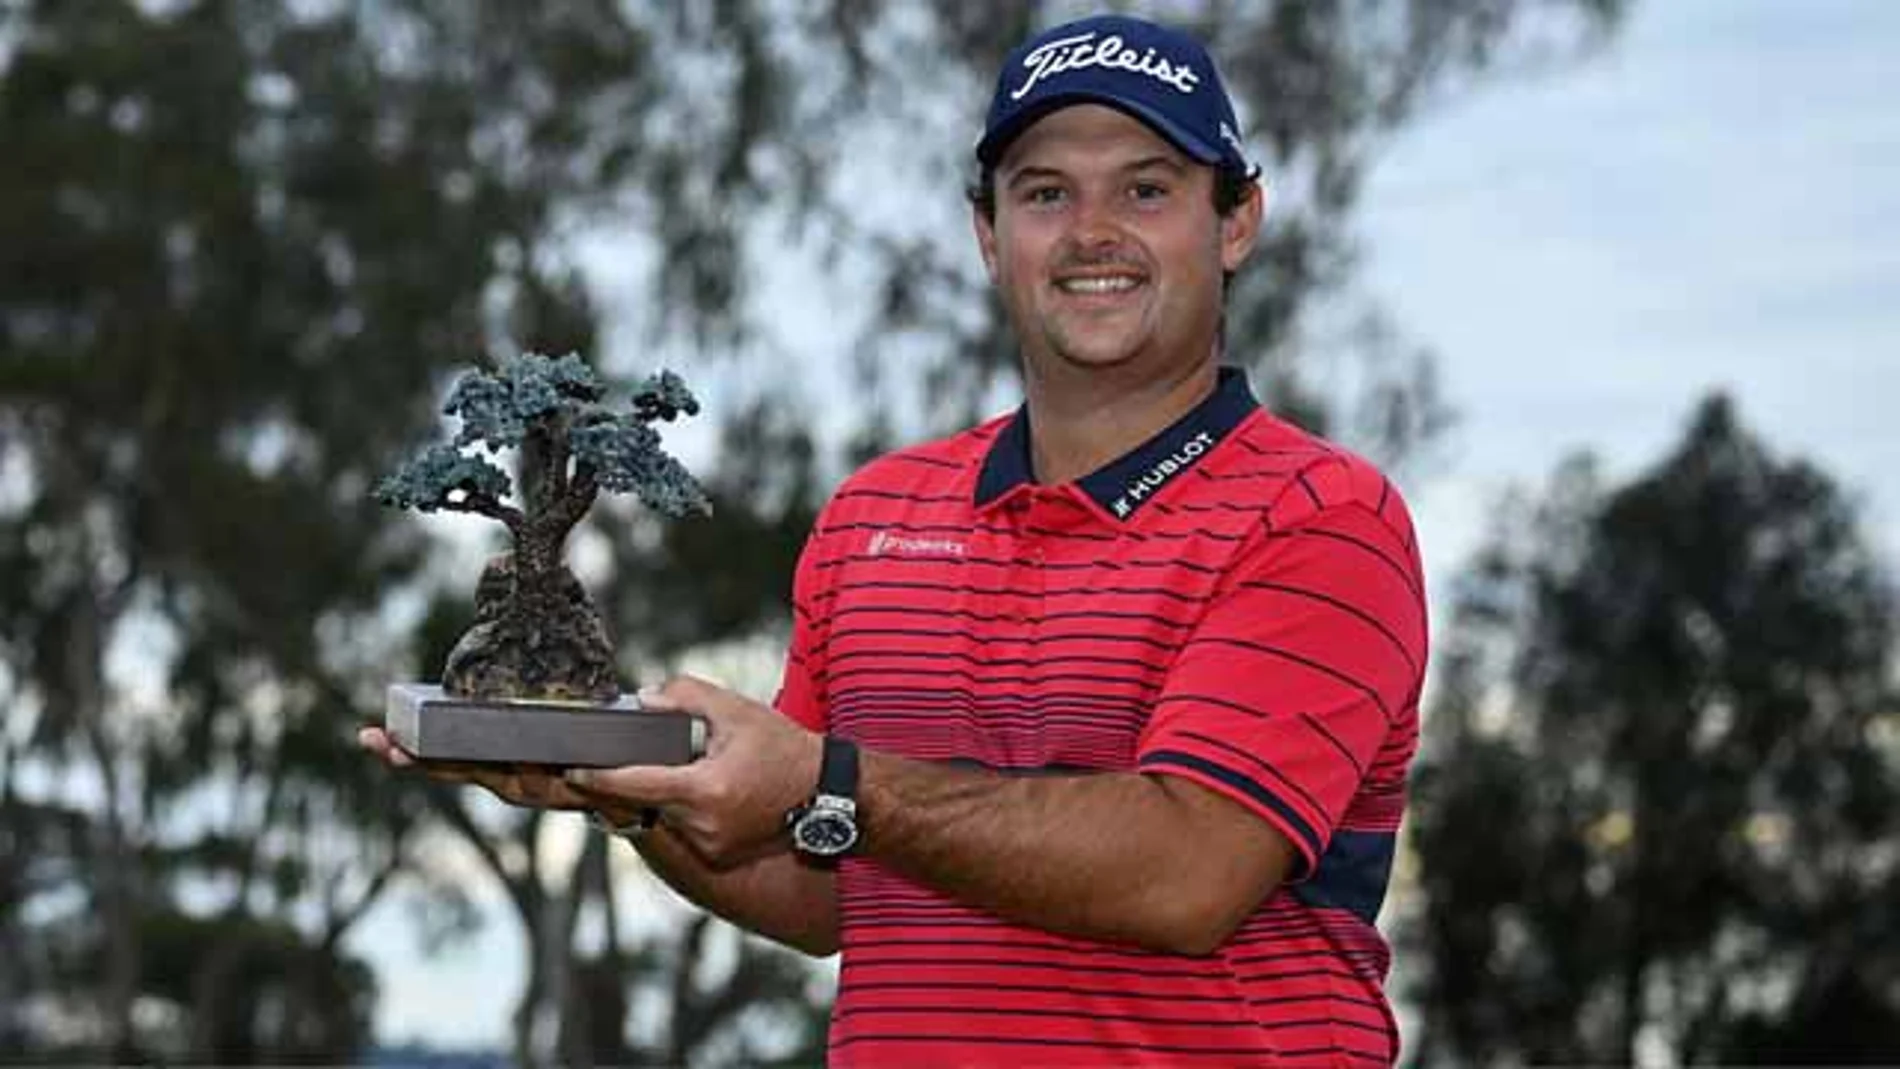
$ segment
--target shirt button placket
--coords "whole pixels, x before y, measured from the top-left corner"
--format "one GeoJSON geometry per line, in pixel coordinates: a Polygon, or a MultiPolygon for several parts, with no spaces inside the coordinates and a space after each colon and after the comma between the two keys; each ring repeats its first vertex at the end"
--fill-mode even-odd
{"type": "Polygon", "coordinates": [[[1040,506],[1040,490],[1027,487],[1009,505],[1011,537],[1004,575],[997,601],[1003,616],[1010,621],[1004,633],[1009,635],[1010,657],[1027,657],[1028,638],[1040,614],[1042,594],[1041,566],[1043,550],[1041,537],[1036,531],[1040,506]]]}
{"type": "Polygon", "coordinates": [[[1022,573],[1020,587],[1024,592],[1023,614],[1028,622],[1027,630],[1032,635],[1039,630],[1044,611],[1047,586],[1046,562],[1048,549],[1046,532],[1050,525],[1051,502],[1046,492],[1039,488],[1030,495],[1030,508],[1024,515],[1022,549],[1022,573]]]}

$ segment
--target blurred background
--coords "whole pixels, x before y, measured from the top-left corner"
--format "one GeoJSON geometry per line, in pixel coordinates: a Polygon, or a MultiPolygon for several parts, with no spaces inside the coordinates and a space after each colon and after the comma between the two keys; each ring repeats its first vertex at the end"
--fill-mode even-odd
{"type": "MultiPolygon", "coordinates": [[[[1007,47],[1077,4],[550,0],[0,0],[0,1059],[13,1062],[746,1064],[820,1061],[833,972],[698,916],[573,815],[534,815],[381,771],[351,744],[390,680],[433,676],[470,614],[474,578],[502,532],[476,518],[424,519],[373,505],[369,486],[442,428],[437,408],[458,369],[509,351],[582,352],[619,383],[671,366],[706,403],[668,442],[712,487],[716,519],[664,524],[618,500],[599,507],[570,549],[618,634],[629,681],[685,667],[767,696],[776,683],[792,560],[826,492],[863,457],[1008,409],[1017,390],[1013,351],[975,255],[961,192],[992,77],[1007,47]]],[[[1203,31],[1222,64],[1273,199],[1266,242],[1230,296],[1230,354],[1273,407],[1387,464],[1415,506],[1429,570],[1437,647],[1406,845],[1381,924],[1398,947],[1393,983],[1414,1064],[1900,1063],[1900,730],[1894,566],[1900,552],[1900,80],[1900,5],[1874,0],[1190,0],[1129,7],[1203,31]]]]}

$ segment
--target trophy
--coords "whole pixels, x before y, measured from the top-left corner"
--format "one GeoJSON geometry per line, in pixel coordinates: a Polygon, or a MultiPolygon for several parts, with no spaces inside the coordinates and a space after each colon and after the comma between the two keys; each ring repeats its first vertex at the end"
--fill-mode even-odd
{"type": "Polygon", "coordinates": [[[462,421],[456,440],[428,447],[379,484],[374,495],[384,504],[427,512],[450,510],[486,516],[507,526],[513,550],[488,562],[475,589],[475,620],[448,654],[440,686],[400,682],[388,688],[385,727],[400,746],[423,760],[604,767],[631,764],[684,764],[704,753],[705,723],[692,714],[643,710],[618,684],[613,650],[601,613],[564,560],[565,538],[602,492],[635,494],[646,506],[673,517],[711,512],[702,487],[661,445],[654,423],[697,413],[698,403],[678,376],[662,370],[637,387],[626,409],[610,408],[602,379],[575,354],[555,359],[529,352],[463,376],[451,391],[442,411],[462,421]],[[494,454],[516,450],[520,485],[515,495],[508,474],[472,446],[494,454]]]}

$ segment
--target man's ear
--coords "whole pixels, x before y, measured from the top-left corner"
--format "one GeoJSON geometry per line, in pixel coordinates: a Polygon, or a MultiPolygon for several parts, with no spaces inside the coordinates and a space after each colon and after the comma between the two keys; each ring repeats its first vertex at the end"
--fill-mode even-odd
{"type": "Polygon", "coordinates": [[[973,226],[980,254],[992,285],[998,284],[998,263],[996,238],[993,220],[981,207],[973,204],[971,208],[973,226]]]}
{"type": "Polygon", "coordinates": [[[1224,271],[1234,272],[1244,263],[1255,246],[1264,217],[1266,195],[1263,185],[1256,180],[1248,182],[1241,201],[1221,222],[1221,255],[1224,271]]]}

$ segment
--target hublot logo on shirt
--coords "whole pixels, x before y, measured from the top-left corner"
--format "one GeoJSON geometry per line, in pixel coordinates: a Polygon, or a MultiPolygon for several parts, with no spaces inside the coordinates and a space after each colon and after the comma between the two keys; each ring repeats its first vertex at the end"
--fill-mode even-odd
{"type": "Polygon", "coordinates": [[[1173,453],[1159,461],[1145,473],[1132,480],[1122,491],[1112,506],[1112,510],[1117,518],[1126,518],[1139,504],[1174,478],[1190,468],[1216,444],[1213,435],[1204,431],[1190,439],[1173,453]]]}

